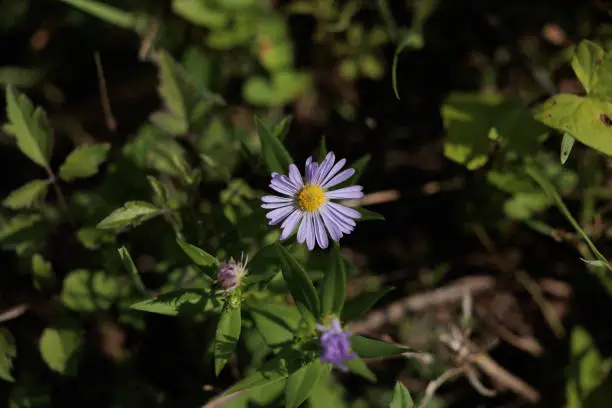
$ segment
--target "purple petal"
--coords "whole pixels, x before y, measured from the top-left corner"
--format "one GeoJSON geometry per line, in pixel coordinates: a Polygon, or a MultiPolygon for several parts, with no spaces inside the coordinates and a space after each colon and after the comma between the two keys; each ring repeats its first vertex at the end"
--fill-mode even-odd
{"type": "Polygon", "coordinates": [[[334,241],[338,242],[343,235],[338,225],[333,221],[332,216],[327,208],[324,208],[319,212],[328,231],[331,237],[334,241]]]}
{"type": "Polygon", "coordinates": [[[271,211],[266,214],[266,217],[271,220],[269,224],[270,225],[274,225],[285,219],[294,209],[294,207],[289,205],[288,206],[276,209],[271,211]]]}
{"type": "Polygon", "coordinates": [[[297,209],[287,217],[281,226],[283,230],[280,239],[283,240],[287,238],[294,230],[302,218],[304,213],[297,209]]]}
{"type": "Polygon", "coordinates": [[[337,203],[329,202],[328,204],[336,210],[346,216],[355,219],[361,218],[361,214],[357,211],[353,209],[343,205],[337,203]]]}
{"type": "Polygon", "coordinates": [[[295,186],[299,186],[298,190],[299,189],[303,187],[303,182],[302,177],[296,165],[294,164],[290,164],[289,169],[289,177],[291,181],[295,186]]]}
{"type": "Polygon", "coordinates": [[[313,250],[315,245],[315,235],[313,218],[313,214],[311,213],[307,213],[303,222],[307,223],[306,230],[306,239],[307,247],[309,251],[313,250]]]}
{"type": "Polygon", "coordinates": [[[353,230],[356,225],[355,221],[352,219],[347,217],[331,207],[328,207],[330,222],[337,226],[338,229],[344,234],[350,234],[353,230]]]}
{"type": "Polygon", "coordinates": [[[335,156],[333,152],[329,152],[321,164],[320,168],[317,171],[314,178],[313,183],[320,185],[322,180],[326,177],[329,171],[333,165],[335,160],[335,156]]]}
{"type": "Polygon", "coordinates": [[[262,203],[261,208],[268,209],[275,209],[287,206],[287,205],[291,205],[291,202],[287,203],[281,203],[267,204],[263,204],[262,203]]]}
{"type": "Polygon", "coordinates": [[[316,212],[313,216],[314,220],[314,228],[317,242],[320,248],[324,249],[328,247],[328,239],[323,222],[320,215],[316,212]]]}
{"type": "Polygon", "coordinates": [[[346,159],[342,159],[336,163],[329,172],[325,178],[321,181],[321,185],[323,186],[342,169],[346,162],[346,159]]]}
{"type": "Polygon", "coordinates": [[[291,195],[295,194],[301,187],[293,183],[291,179],[285,175],[281,175],[274,177],[271,181],[271,186],[275,186],[285,191],[289,191],[291,195]]]}
{"type": "Polygon", "coordinates": [[[326,188],[330,188],[347,180],[355,173],[355,169],[350,168],[341,172],[326,183],[323,187],[326,188]]]}
{"type": "Polygon", "coordinates": [[[290,198],[282,197],[271,195],[266,195],[261,198],[261,200],[265,203],[287,203],[292,201],[292,199],[290,198]]]}
{"type": "Polygon", "coordinates": [[[331,199],[357,199],[363,197],[362,186],[351,186],[343,188],[336,190],[330,191],[326,193],[326,196],[331,199]]]}
{"type": "Polygon", "coordinates": [[[299,243],[303,243],[306,239],[307,223],[307,214],[304,214],[302,221],[299,226],[297,236],[297,240],[299,243]]]}

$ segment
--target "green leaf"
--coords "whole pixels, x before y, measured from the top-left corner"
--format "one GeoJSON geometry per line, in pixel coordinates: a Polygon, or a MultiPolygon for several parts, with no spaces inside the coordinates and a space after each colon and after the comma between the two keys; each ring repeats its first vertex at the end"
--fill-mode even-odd
{"type": "Polygon", "coordinates": [[[561,145],[560,156],[560,162],[564,165],[569,157],[573,148],[575,141],[575,139],[570,135],[564,132],[561,145]]]}
{"type": "Polygon", "coordinates": [[[174,134],[179,135],[186,133],[189,129],[189,111],[191,107],[186,99],[188,85],[179,74],[178,63],[165,51],[163,50],[158,53],[157,64],[159,68],[159,73],[160,81],[159,92],[169,112],[157,113],[151,117],[152,121],[174,134]]]}
{"type": "Polygon", "coordinates": [[[114,211],[109,215],[97,224],[97,228],[119,230],[130,226],[134,227],[149,219],[161,214],[163,210],[150,203],[142,201],[131,201],[125,203],[122,207],[114,211]]]}
{"type": "Polygon", "coordinates": [[[282,174],[287,172],[290,165],[293,161],[290,155],[285,148],[280,140],[268,130],[258,117],[255,117],[261,146],[262,154],[267,167],[270,172],[276,172],[282,174]]]}
{"type": "Polygon", "coordinates": [[[111,24],[124,28],[129,29],[135,28],[135,19],[132,14],[106,4],[92,0],[59,0],[61,1],[111,24]]]}
{"type": "Polygon", "coordinates": [[[377,340],[362,336],[352,336],[350,339],[352,350],[358,355],[363,358],[388,357],[400,355],[411,351],[411,349],[407,347],[393,344],[377,340]]]}
{"type": "Polygon", "coordinates": [[[39,290],[52,288],[55,283],[55,275],[53,274],[51,262],[45,261],[41,254],[34,254],[32,257],[32,266],[34,286],[39,290]]]}
{"type": "Polygon", "coordinates": [[[319,359],[315,359],[289,376],[285,390],[285,407],[290,408],[298,408],[303,402],[307,400],[315,387],[317,386],[318,382],[323,380],[329,373],[331,369],[331,365],[321,363],[319,359]]]}
{"type": "Polygon", "coordinates": [[[324,134],[321,138],[317,151],[315,161],[319,162],[319,163],[323,161],[327,153],[326,142],[325,136],[324,134]]]}
{"type": "Polygon", "coordinates": [[[266,344],[272,347],[277,346],[290,341],[294,338],[294,333],[297,329],[300,318],[300,314],[296,308],[270,301],[259,300],[248,302],[248,311],[255,324],[257,330],[263,338],[266,344]]]}
{"type": "Polygon", "coordinates": [[[217,30],[224,28],[226,26],[229,16],[226,11],[218,8],[211,7],[207,3],[200,0],[174,0],[172,3],[172,11],[186,20],[196,25],[202,26],[217,30]]]}
{"type": "Polygon", "coordinates": [[[338,245],[334,244],[330,252],[329,259],[327,262],[328,267],[321,285],[321,312],[322,316],[335,315],[339,315],[342,310],[344,304],[346,293],[346,274],[344,262],[338,245]]]}
{"type": "Polygon", "coordinates": [[[397,86],[397,66],[400,54],[405,50],[409,48],[412,49],[419,49],[423,47],[424,43],[423,38],[421,33],[411,30],[407,30],[404,35],[396,49],[393,59],[392,66],[392,84],[395,95],[398,100],[400,100],[399,93],[397,86]]]}
{"type": "Polygon", "coordinates": [[[222,395],[229,395],[244,390],[251,390],[273,384],[286,379],[291,374],[290,365],[284,357],[285,356],[279,355],[263,364],[261,368],[248,376],[238,383],[226,390],[222,395]]]}
{"type": "Polygon", "coordinates": [[[47,120],[45,112],[40,107],[35,108],[27,96],[14,89],[10,84],[6,88],[6,93],[7,115],[9,123],[5,127],[5,131],[16,138],[19,149],[31,160],[40,166],[48,169],[53,147],[53,139],[52,130],[47,120]]]}
{"type": "Polygon", "coordinates": [[[358,219],[355,220],[357,221],[381,220],[383,221],[386,219],[380,214],[370,210],[368,210],[362,207],[354,206],[356,207],[351,207],[360,213],[361,217],[358,219]]]}
{"type": "Polygon", "coordinates": [[[114,302],[119,294],[119,284],[116,279],[102,271],[91,271],[83,269],[78,269],[70,272],[63,281],[63,288],[60,297],[63,303],[70,309],[81,312],[91,312],[108,309],[114,302]]]}
{"type": "Polygon", "coordinates": [[[44,199],[48,190],[48,182],[45,180],[40,180],[33,180],[27,183],[18,189],[13,191],[3,200],[2,204],[6,207],[13,209],[18,209],[30,207],[44,199]]]}
{"type": "Polygon", "coordinates": [[[219,264],[218,260],[213,256],[201,249],[178,238],[177,237],[177,242],[182,249],[196,265],[201,266],[210,266],[219,264]]]}
{"type": "Polygon", "coordinates": [[[130,308],[137,310],[165,315],[174,316],[184,313],[188,313],[197,310],[204,310],[205,305],[208,300],[208,294],[202,290],[192,289],[181,289],[173,291],[132,304],[130,308]]]}
{"type": "Polygon", "coordinates": [[[214,357],[215,374],[218,376],[226,364],[229,358],[234,351],[240,336],[241,328],[241,310],[239,306],[229,305],[222,313],[217,327],[214,344],[214,357]]]}
{"type": "Polygon", "coordinates": [[[138,271],[126,247],[124,246],[120,248],[119,247],[118,252],[120,257],[123,263],[130,275],[138,291],[142,294],[146,296],[151,296],[141,279],[138,271]]]}
{"type": "Polygon", "coordinates": [[[352,185],[357,184],[363,173],[367,167],[371,158],[371,154],[366,154],[352,163],[349,167],[355,169],[355,174],[345,183],[348,185],[352,185]]]}
{"type": "Polygon", "coordinates": [[[169,200],[169,196],[168,192],[166,188],[158,179],[153,176],[148,175],[147,179],[153,191],[153,201],[158,207],[163,208],[170,208],[169,200]]]}
{"type": "Polygon", "coordinates": [[[345,364],[351,372],[360,376],[368,380],[373,383],[377,381],[376,375],[369,369],[365,363],[361,358],[357,357],[352,359],[345,362],[345,364]]]}
{"type": "Polygon", "coordinates": [[[9,382],[14,382],[15,380],[11,373],[13,365],[13,360],[17,355],[17,351],[14,337],[12,335],[8,329],[2,327],[0,330],[0,378],[9,382]]]}
{"type": "Polygon", "coordinates": [[[320,317],[319,302],[317,293],[312,283],[303,268],[282,245],[275,244],[280,257],[283,276],[287,286],[302,316],[308,319],[308,312],[316,321],[320,317]]]}
{"type": "Polygon", "coordinates": [[[87,178],[95,175],[98,171],[100,165],[106,160],[108,152],[110,148],[110,143],[102,143],[86,146],[80,146],[71,152],[60,167],[59,172],[59,176],[65,181],[69,182],[79,178],[87,178]]]}
{"type": "Polygon", "coordinates": [[[612,101],[612,53],[607,53],[598,45],[588,40],[584,40],[576,47],[571,63],[573,69],[586,91],[587,95],[601,99],[605,101],[612,101]]]}
{"type": "Polygon", "coordinates": [[[568,134],[577,140],[591,147],[608,155],[612,155],[612,104],[601,100],[588,97],[583,97],[571,94],[558,94],[551,97],[536,109],[534,117],[547,126],[568,134]]]}
{"type": "Polygon", "coordinates": [[[595,259],[591,260],[583,259],[585,258],[581,258],[579,259],[588,265],[589,265],[602,268],[606,268],[606,263],[601,260],[595,259]]]}
{"type": "Polygon", "coordinates": [[[291,125],[293,118],[291,115],[287,115],[278,123],[274,126],[273,136],[283,143],[290,130],[291,125]]]}
{"type": "Polygon", "coordinates": [[[347,322],[357,320],[364,316],[367,311],[369,311],[372,306],[385,295],[390,292],[394,288],[385,288],[377,291],[364,292],[346,301],[342,310],[341,316],[341,320],[347,322]]]}
{"type": "Polygon", "coordinates": [[[77,364],[77,359],[81,348],[82,340],[81,335],[78,329],[73,327],[49,327],[44,330],[40,339],[39,348],[43,359],[50,369],[61,374],[68,375],[72,375],[76,374],[77,364]]]}
{"type": "Polygon", "coordinates": [[[392,400],[388,408],[414,408],[414,403],[411,396],[409,392],[402,383],[398,381],[394,387],[393,396],[392,400]]]}

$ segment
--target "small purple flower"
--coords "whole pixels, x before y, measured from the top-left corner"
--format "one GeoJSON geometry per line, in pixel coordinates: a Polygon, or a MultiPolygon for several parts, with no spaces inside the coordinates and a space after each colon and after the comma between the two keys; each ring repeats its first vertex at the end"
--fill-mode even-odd
{"type": "Polygon", "coordinates": [[[305,177],[303,177],[295,164],[289,165],[289,175],[272,174],[270,187],[284,196],[269,195],[262,197],[263,204],[262,208],[270,210],[266,216],[270,220],[269,225],[275,225],[281,223],[281,240],[286,239],[298,227],[297,239],[300,244],[305,242],[309,250],[313,250],[316,242],[320,248],[328,248],[328,233],[335,242],[339,241],[343,235],[351,233],[356,225],[354,220],[360,218],[360,213],[356,210],[330,200],[357,199],[363,197],[362,187],[357,185],[329,191],[329,189],[349,179],[356,171],[351,168],[340,171],[346,163],[346,158],[336,162],[334,152],[329,152],[320,165],[310,157],[306,160],[305,171],[305,177]]]}
{"type": "Polygon", "coordinates": [[[231,258],[229,262],[221,264],[219,268],[217,273],[217,277],[218,281],[225,291],[228,292],[232,291],[239,286],[242,279],[247,271],[246,266],[248,259],[245,260],[243,255],[240,262],[235,261],[231,258]]]}
{"type": "Polygon", "coordinates": [[[331,322],[331,329],[317,324],[316,328],[324,333],[320,336],[321,352],[321,362],[332,364],[342,371],[346,372],[349,369],[342,363],[357,357],[355,353],[351,351],[351,345],[349,339],[351,334],[343,331],[340,322],[336,317],[331,322]]]}

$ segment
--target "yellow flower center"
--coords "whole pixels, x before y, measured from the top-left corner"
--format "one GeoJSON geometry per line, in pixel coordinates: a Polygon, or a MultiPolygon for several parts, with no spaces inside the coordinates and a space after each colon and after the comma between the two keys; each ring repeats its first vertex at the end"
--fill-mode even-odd
{"type": "Polygon", "coordinates": [[[300,208],[305,211],[312,212],[316,211],[322,204],[325,198],[325,194],[319,186],[315,185],[307,185],[300,190],[297,196],[298,204],[300,208]]]}

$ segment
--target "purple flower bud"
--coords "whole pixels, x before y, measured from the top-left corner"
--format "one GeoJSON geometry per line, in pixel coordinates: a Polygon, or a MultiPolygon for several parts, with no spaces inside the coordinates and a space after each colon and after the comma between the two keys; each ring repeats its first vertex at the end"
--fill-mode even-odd
{"type": "Polygon", "coordinates": [[[317,329],[323,333],[320,337],[321,351],[321,356],[320,358],[323,363],[330,363],[332,364],[342,371],[346,372],[349,369],[342,363],[357,357],[355,353],[351,351],[351,345],[349,339],[351,334],[343,331],[340,322],[336,317],[331,322],[331,329],[317,324],[317,329]]]}
{"type": "Polygon", "coordinates": [[[225,291],[229,292],[235,290],[240,284],[241,280],[246,273],[246,262],[243,257],[240,262],[238,262],[231,260],[227,263],[221,264],[218,270],[217,277],[218,281],[225,291]]]}

